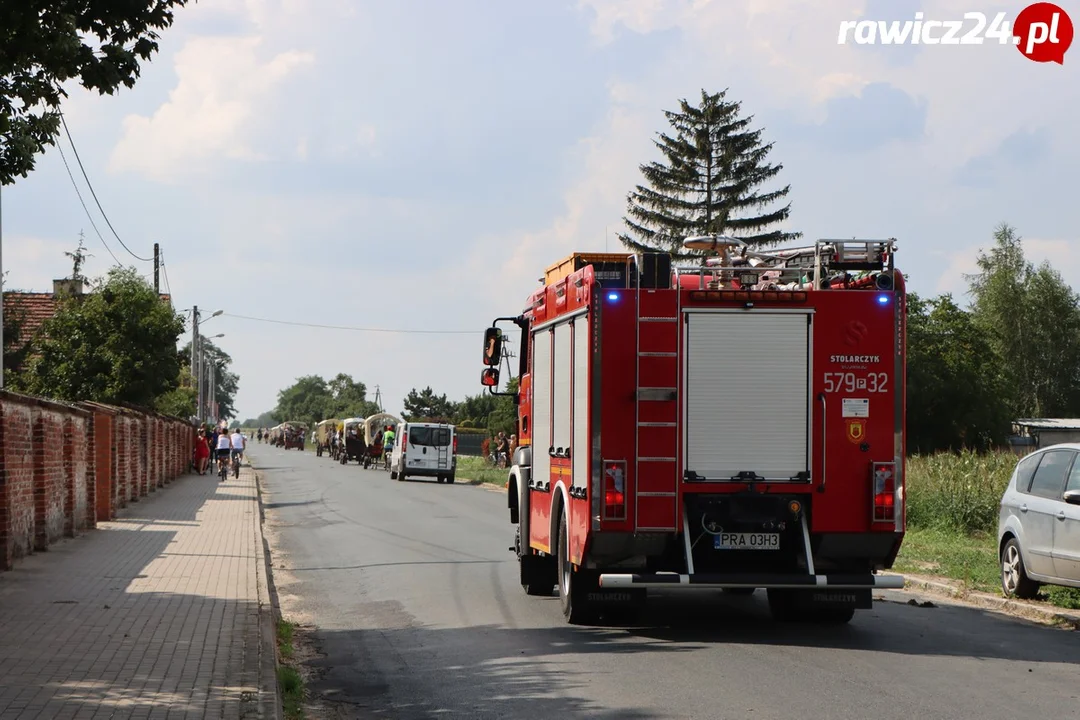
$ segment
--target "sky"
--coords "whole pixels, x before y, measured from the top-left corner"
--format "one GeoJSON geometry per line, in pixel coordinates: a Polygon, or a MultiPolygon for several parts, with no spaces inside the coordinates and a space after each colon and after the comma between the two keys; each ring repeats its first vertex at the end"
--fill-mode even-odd
{"type": "MultiPolygon", "coordinates": [[[[1032,62],[1011,45],[838,45],[840,23],[857,20],[962,19],[967,11],[1016,18],[1024,3],[989,0],[533,0],[511,3],[494,0],[199,0],[180,10],[135,88],[101,97],[73,86],[63,108],[79,157],[115,233],[138,257],[149,258],[157,241],[164,261],[162,281],[179,311],[224,312],[201,327],[231,357],[240,381],[236,410],[242,420],[275,407],[278,393],[303,375],[347,373],[380,392],[387,411],[399,413],[408,390],[429,386],[455,400],[480,392],[482,333],[494,317],[519,314],[545,268],[574,251],[618,251],[627,194],[641,179],[639,165],[659,158],[653,142],[680,100],[725,90],[773,146],[769,159],[784,166],[774,186],[790,185],[791,217],[784,227],[816,238],[897,238],[899,266],[919,294],[964,293],[977,256],[1001,221],[1017,227],[1032,262],[1048,260],[1080,291],[1080,212],[1075,171],[1080,160],[1080,47],[1065,53],[1063,64],[1032,62]],[[268,320],[356,329],[304,327],[268,320]]],[[[102,276],[118,260],[152,277],[152,266],[127,253],[107,226],[64,139],[60,144],[106,247],[92,226],[56,147],[47,151],[30,177],[3,189],[3,263],[8,289],[51,291],[53,278],[68,277],[80,230],[90,255],[84,273],[102,276]]],[[[1080,24],[1079,0],[1058,2],[1080,24]]]]}

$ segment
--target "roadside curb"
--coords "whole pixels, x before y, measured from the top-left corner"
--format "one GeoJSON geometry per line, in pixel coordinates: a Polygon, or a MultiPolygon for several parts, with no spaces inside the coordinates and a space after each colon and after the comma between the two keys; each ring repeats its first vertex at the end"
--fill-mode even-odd
{"type": "Polygon", "coordinates": [[[886,576],[901,576],[905,578],[905,591],[919,590],[926,593],[958,600],[985,609],[1012,616],[1036,621],[1076,631],[1080,629],[1080,613],[1023,601],[1006,599],[987,593],[967,590],[957,585],[923,576],[897,573],[881,573],[886,576]]]}
{"type": "Polygon", "coordinates": [[[261,643],[260,652],[260,680],[264,688],[273,688],[273,698],[274,706],[269,712],[260,703],[260,717],[283,720],[284,716],[283,698],[278,680],[279,657],[278,659],[276,626],[281,617],[278,596],[273,578],[271,553],[265,532],[265,510],[261,474],[249,462],[249,468],[254,476],[259,516],[260,553],[262,561],[259,576],[259,602],[260,608],[259,619],[261,643]]]}
{"type": "Polygon", "coordinates": [[[463,477],[457,480],[462,484],[492,492],[504,492],[508,487],[508,483],[499,486],[497,483],[490,483],[469,478],[463,477]]]}

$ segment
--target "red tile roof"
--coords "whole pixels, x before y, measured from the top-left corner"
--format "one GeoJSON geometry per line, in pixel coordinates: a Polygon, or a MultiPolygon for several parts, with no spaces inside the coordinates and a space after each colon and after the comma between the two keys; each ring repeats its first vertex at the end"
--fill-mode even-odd
{"type": "MultiPolygon", "coordinates": [[[[54,315],[56,307],[56,299],[52,293],[10,292],[4,292],[3,297],[3,310],[5,319],[17,319],[19,326],[19,337],[17,342],[19,346],[33,340],[44,322],[54,315]]],[[[5,338],[5,346],[14,340],[5,338]]]]}

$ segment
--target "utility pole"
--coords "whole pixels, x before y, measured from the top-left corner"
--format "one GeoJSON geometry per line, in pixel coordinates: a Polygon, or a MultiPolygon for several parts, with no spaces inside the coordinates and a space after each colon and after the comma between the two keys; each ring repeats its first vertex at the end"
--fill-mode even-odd
{"type": "Polygon", "coordinates": [[[201,418],[202,400],[201,365],[198,360],[199,347],[198,338],[199,312],[196,304],[193,308],[193,330],[191,350],[191,373],[197,389],[197,406],[196,415],[201,418]]]}
{"type": "Polygon", "coordinates": [[[156,295],[160,295],[159,276],[160,256],[159,243],[154,242],[154,254],[153,258],[154,266],[154,287],[156,295]]]}
{"type": "Polygon", "coordinates": [[[220,420],[216,412],[216,369],[217,371],[216,361],[209,363],[209,374],[208,395],[209,399],[208,406],[208,414],[210,418],[216,425],[220,420]]]}

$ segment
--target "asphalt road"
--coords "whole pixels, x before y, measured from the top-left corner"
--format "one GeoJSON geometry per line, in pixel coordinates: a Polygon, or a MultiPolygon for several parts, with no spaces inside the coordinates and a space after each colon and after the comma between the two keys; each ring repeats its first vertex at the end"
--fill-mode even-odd
{"type": "Polygon", "coordinates": [[[912,596],[897,592],[839,629],[774,623],[760,593],[741,598],[714,593],[651,598],[641,627],[580,627],[564,624],[557,598],[528,598],[518,585],[504,495],[473,487],[418,480],[392,482],[387,473],[336,464],[313,453],[254,445],[250,453],[263,476],[275,564],[286,566],[293,608],[316,624],[315,640],[324,656],[312,662],[320,674],[310,689],[341,705],[341,717],[453,718],[701,718],[909,720],[939,718],[1080,718],[1080,635],[934,600],[934,608],[907,605],[912,596]]]}

